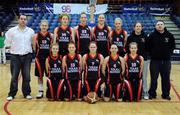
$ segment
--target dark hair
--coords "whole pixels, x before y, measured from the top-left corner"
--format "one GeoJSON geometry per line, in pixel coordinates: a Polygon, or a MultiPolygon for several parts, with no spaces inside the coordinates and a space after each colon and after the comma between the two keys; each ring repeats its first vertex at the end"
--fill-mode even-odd
{"type": "Polygon", "coordinates": [[[97,43],[94,41],[92,41],[90,42],[88,47],[90,47],[91,44],[95,44],[97,47],[97,43]]]}
{"type": "Polygon", "coordinates": [[[81,12],[80,16],[81,18],[81,15],[85,14],[86,16],[86,13],[85,12],[81,12]]]}
{"type": "Polygon", "coordinates": [[[143,26],[143,24],[139,21],[138,21],[134,24],[134,28],[138,23],[141,24],[142,28],[143,26]]]}
{"type": "Polygon", "coordinates": [[[25,14],[21,13],[18,15],[18,19],[20,19],[21,16],[26,16],[27,17],[25,14]]]}

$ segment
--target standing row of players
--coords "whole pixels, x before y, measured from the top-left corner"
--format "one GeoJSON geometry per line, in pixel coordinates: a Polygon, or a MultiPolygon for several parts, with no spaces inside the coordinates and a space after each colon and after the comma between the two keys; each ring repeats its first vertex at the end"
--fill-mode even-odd
{"type": "MultiPolygon", "coordinates": [[[[129,46],[130,41],[126,43],[127,39],[127,32],[122,29],[122,21],[119,17],[115,19],[115,29],[113,30],[105,24],[105,16],[101,13],[98,18],[98,23],[96,27],[90,28],[87,24],[87,17],[85,13],[80,14],[80,24],[76,27],[74,29],[68,26],[70,18],[68,14],[64,14],[60,16],[60,21],[61,25],[54,30],[54,35],[48,32],[48,20],[42,20],[40,25],[41,31],[36,34],[34,38],[34,49],[36,53],[35,66],[35,75],[38,76],[39,92],[37,98],[43,98],[43,79],[44,73],[53,80],[59,79],[58,82],[52,84],[50,78],[48,81],[48,85],[49,89],[47,95],[48,98],[57,97],[65,98],[69,96],[69,100],[73,98],[73,92],[76,96],[78,98],[90,91],[96,91],[100,97],[102,95],[98,92],[99,86],[106,87],[106,91],[103,93],[107,97],[111,97],[113,92],[115,92],[115,97],[117,100],[120,96],[119,91],[120,93],[121,85],[119,84],[124,78],[125,65],[123,60],[123,58],[129,46]],[[57,94],[51,93],[54,91],[49,86],[55,85],[56,87],[57,94]],[[61,77],[51,77],[56,72],[62,73],[61,77]],[[81,84],[83,84],[83,89],[80,88],[81,84]],[[59,80],[62,78],[66,78],[66,80],[59,80]],[[76,80],[71,83],[69,80],[76,80]],[[116,75],[111,76],[111,72],[116,75]],[[81,60],[81,54],[84,57],[81,60]],[[103,67],[102,65],[103,61],[105,63],[103,67]],[[105,61],[103,57],[107,57],[105,61]],[[89,74],[88,70],[92,71],[89,74]],[[101,75],[101,68],[103,73],[101,75]],[[64,97],[60,96],[61,93],[64,97]],[[63,58],[61,61],[61,55],[63,58]],[[89,75],[91,77],[86,77],[89,75]],[[66,92],[63,90],[66,89],[66,92]],[[112,85],[110,85],[112,81],[112,85]],[[87,81],[85,80],[90,79],[87,81]],[[116,80],[109,80],[114,79],[116,80]]],[[[127,76],[132,75],[128,72],[136,73],[135,78],[141,78],[142,71],[143,59],[141,56],[137,56],[137,44],[133,43],[132,48],[129,49],[134,49],[133,56],[127,55],[125,57],[127,72],[126,70],[126,78],[132,78],[127,76]]],[[[142,29],[142,24],[138,22],[135,25],[135,30],[141,33],[142,29]]],[[[143,42],[139,45],[143,50],[145,47],[145,41],[146,35],[143,34],[142,38],[140,42],[143,42]]],[[[139,54],[146,58],[144,51],[138,50],[138,54],[139,54]]],[[[142,83],[138,83],[140,79],[135,79],[136,86],[142,83]]],[[[145,88],[143,86],[144,96],[147,92],[146,85],[145,88]]],[[[141,96],[136,96],[135,100],[139,100],[141,96]]],[[[133,90],[133,94],[137,93],[138,91],[133,90]]],[[[139,95],[141,91],[140,87],[138,94],[139,95]]],[[[128,87],[130,83],[126,83],[128,87]]],[[[135,86],[134,84],[131,86],[135,86]]],[[[128,91],[131,92],[131,90],[128,91]]]]}

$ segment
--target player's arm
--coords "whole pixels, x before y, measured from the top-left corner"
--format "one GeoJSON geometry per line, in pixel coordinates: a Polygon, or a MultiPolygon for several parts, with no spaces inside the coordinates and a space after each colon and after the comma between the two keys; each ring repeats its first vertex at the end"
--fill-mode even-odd
{"type": "Polygon", "coordinates": [[[37,36],[39,35],[35,34],[32,39],[33,46],[32,44],[33,48],[33,50],[36,51],[37,40],[37,36]]]}
{"type": "Polygon", "coordinates": [[[125,62],[124,58],[120,57],[119,57],[121,62],[122,74],[123,76],[125,72],[125,62]]]}
{"type": "Polygon", "coordinates": [[[75,26],[73,29],[74,33],[73,31],[74,37],[74,41],[76,44],[77,40],[76,42],[77,30],[78,26],[75,26]]]}
{"type": "Polygon", "coordinates": [[[109,34],[112,30],[112,29],[109,25],[108,28],[109,34]]]}
{"type": "Polygon", "coordinates": [[[101,87],[103,90],[106,86],[105,87],[106,78],[106,74],[105,76],[106,72],[105,73],[106,69],[107,63],[109,59],[109,56],[105,58],[102,64],[102,75],[103,73],[101,80],[102,78],[102,83],[101,87]]]}
{"type": "Polygon", "coordinates": [[[91,40],[91,41],[95,41],[95,36],[94,31],[95,27],[88,27],[90,28],[91,40]]]}
{"type": "Polygon", "coordinates": [[[103,55],[100,54],[100,66],[101,68],[104,61],[104,59],[103,55]]]}
{"type": "Polygon", "coordinates": [[[128,36],[127,31],[124,31],[124,37],[125,35],[124,40],[124,48],[126,46],[127,38],[128,36]]]}
{"type": "Polygon", "coordinates": [[[71,36],[73,42],[75,43],[75,32],[73,28],[70,28],[72,33],[71,36]]]}
{"type": "Polygon", "coordinates": [[[86,58],[87,54],[84,54],[82,59],[83,63],[82,61],[83,65],[82,63],[82,69],[85,70],[86,60],[86,58]]]}
{"type": "Polygon", "coordinates": [[[56,42],[58,35],[58,28],[57,26],[54,30],[53,43],[57,43],[56,42]]]}
{"type": "Polygon", "coordinates": [[[79,53],[78,56],[79,54],[79,59],[80,71],[84,70],[83,69],[83,60],[81,55],[79,53]]]}
{"type": "Polygon", "coordinates": [[[112,37],[113,31],[111,31],[109,35],[109,42],[111,46],[112,44],[112,37]]]}
{"type": "MultiPolygon", "coordinates": [[[[49,74],[49,66],[50,68],[49,63],[49,58],[50,57],[46,58],[46,63],[45,68],[46,66],[46,72],[49,74]]],[[[49,77],[51,76],[47,76],[49,77]]]]}
{"type": "Polygon", "coordinates": [[[50,33],[51,38],[52,38],[50,42],[51,42],[50,45],[54,43],[54,34],[52,33],[50,33]]]}
{"type": "Polygon", "coordinates": [[[142,75],[144,63],[144,59],[141,55],[140,57],[141,62],[140,65],[140,73],[139,78],[142,78],[142,75]]]}
{"type": "Polygon", "coordinates": [[[105,72],[107,64],[109,57],[109,56],[105,58],[102,65],[102,73],[105,77],[105,72]]]}
{"type": "Polygon", "coordinates": [[[65,73],[66,65],[67,67],[66,60],[67,56],[65,55],[62,60],[62,69],[65,73]]]}
{"type": "Polygon", "coordinates": [[[125,75],[126,73],[125,77],[128,77],[128,70],[127,61],[128,57],[127,53],[124,57],[125,65],[125,73],[126,71],[125,75]]]}

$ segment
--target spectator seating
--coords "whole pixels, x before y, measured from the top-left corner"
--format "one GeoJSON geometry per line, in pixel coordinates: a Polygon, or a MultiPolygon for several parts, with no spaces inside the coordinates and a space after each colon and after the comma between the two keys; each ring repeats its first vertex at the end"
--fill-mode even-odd
{"type": "Polygon", "coordinates": [[[11,13],[0,12],[0,25],[1,31],[4,31],[5,29],[11,22],[14,18],[14,15],[11,13]]]}

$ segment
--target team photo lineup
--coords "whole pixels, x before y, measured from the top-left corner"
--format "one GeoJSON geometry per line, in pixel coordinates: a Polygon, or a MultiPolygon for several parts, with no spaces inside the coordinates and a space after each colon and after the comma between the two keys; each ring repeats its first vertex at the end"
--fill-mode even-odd
{"type": "MultiPolygon", "coordinates": [[[[2,61],[2,69],[8,66],[9,78],[8,89],[6,89],[6,97],[1,96],[6,102],[3,107],[6,114],[11,115],[8,109],[8,104],[15,102],[11,109],[15,107],[16,103],[21,103],[17,106],[22,106],[21,102],[23,99],[29,102],[35,102],[51,103],[48,105],[59,103],[66,106],[67,103],[72,104],[77,102],[77,108],[73,106],[76,111],[69,114],[75,114],[85,101],[89,105],[96,105],[107,102],[111,104],[134,102],[139,102],[156,103],[161,102],[174,103],[180,100],[180,95],[172,86],[172,58],[174,55],[178,57],[176,63],[180,58],[180,43],[175,43],[178,41],[176,37],[180,37],[180,32],[176,35],[169,30],[166,20],[167,16],[163,16],[155,9],[158,15],[151,15],[151,7],[161,7],[160,0],[158,4],[134,4],[129,0],[129,4],[123,3],[122,8],[123,14],[110,12],[105,9],[111,10],[110,3],[114,8],[117,4],[114,2],[117,1],[119,5],[121,0],[87,0],[87,3],[80,2],[75,4],[74,0],[64,0],[66,3],[53,3],[54,1],[47,3],[41,3],[34,5],[37,0],[33,0],[34,3],[29,5],[20,4],[18,15],[14,15],[17,24],[5,31],[0,30],[2,39],[0,39],[0,46],[2,46],[0,54],[0,64],[2,61]],[[131,11],[134,7],[138,6],[140,11],[131,11]],[[19,80],[22,82],[21,91],[19,91],[19,80]],[[28,12],[30,6],[33,6],[33,12],[28,12]],[[150,9],[149,12],[143,11],[145,7],[150,9]],[[66,1],[71,1],[67,5],[66,1]],[[172,88],[175,93],[172,94],[172,88]],[[17,95],[20,92],[22,96],[17,95]],[[101,1],[109,1],[104,3],[101,1]],[[27,13],[35,13],[30,15],[27,13]],[[158,88],[159,83],[161,86],[158,88]],[[41,10],[41,4],[43,7],[41,10]],[[60,12],[60,7],[62,11],[60,12]]],[[[68,113],[70,106],[68,110],[64,109],[64,114],[68,113]]],[[[31,112],[37,113],[32,108],[31,112]]],[[[167,4],[162,7],[169,7],[167,4]]],[[[177,24],[178,32],[180,27],[177,24]]],[[[96,114],[96,109],[92,109],[96,114]]],[[[21,113],[21,110],[17,111],[17,113],[21,113]]],[[[166,9],[165,14],[169,12],[166,9]]],[[[34,104],[34,107],[38,106],[34,104]]],[[[45,110],[41,108],[39,110],[45,110]]]]}
{"type": "Polygon", "coordinates": [[[12,76],[11,80],[10,89],[7,99],[9,102],[15,98],[17,91],[17,81],[19,74],[22,74],[23,83],[22,87],[23,94],[26,99],[32,99],[30,84],[30,65],[32,58],[32,53],[34,50],[35,56],[35,76],[37,76],[38,86],[38,93],[36,97],[37,99],[41,99],[45,93],[48,100],[67,101],[75,100],[93,103],[99,100],[108,101],[112,100],[119,101],[139,101],[142,99],[151,99],[156,98],[157,76],[160,71],[163,80],[162,97],[164,99],[171,100],[170,93],[170,85],[169,81],[170,75],[170,58],[171,54],[175,48],[175,41],[173,35],[166,30],[164,22],[162,20],[158,20],[155,25],[155,29],[148,37],[143,30],[143,26],[141,22],[136,22],[132,30],[134,32],[128,36],[127,31],[122,28],[122,22],[121,18],[115,18],[114,23],[114,29],[107,25],[106,24],[106,18],[105,14],[98,14],[98,23],[93,27],[88,26],[88,20],[86,12],[82,12],[79,16],[80,23],[74,27],[69,27],[70,17],[68,14],[61,14],[59,17],[60,25],[54,29],[54,33],[48,32],[49,24],[46,19],[41,20],[40,25],[40,31],[36,33],[30,28],[26,26],[27,22],[27,16],[21,13],[18,18],[18,25],[12,28],[5,33],[6,38],[5,43],[6,47],[10,49],[11,57],[10,67],[12,76]],[[169,38],[168,42],[163,44],[161,50],[156,50],[159,46],[155,41],[156,36],[160,36],[159,33],[166,33],[164,38],[168,37],[169,38]],[[148,67],[147,61],[148,53],[151,57],[150,68],[151,74],[157,74],[152,77],[151,76],[150,89],[147,89],[147,75],[148,67]],[[47,79],[47,90],[43,91],[43,80],[46,75],[47,79]],[[18,42],[24,42],[27,48],[22,50],[21,46],[17,46],[18,42]],[[21,36],[26,36],[27,41],[22,40],[12,41],[21,36]],[[164,70],[154,70],[153,67],[163,66],[164,70]],[[159,60],[164,60],[164,64],[161,64],[159,60]],[[167,52],[162,52],[165,48],[167,52]]]}

